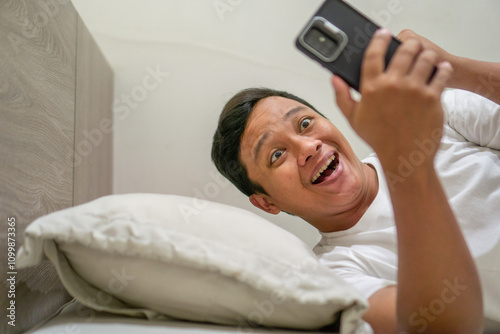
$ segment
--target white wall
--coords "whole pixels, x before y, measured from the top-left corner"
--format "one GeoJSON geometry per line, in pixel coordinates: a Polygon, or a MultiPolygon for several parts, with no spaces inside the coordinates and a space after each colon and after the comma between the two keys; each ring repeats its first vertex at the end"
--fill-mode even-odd
{"type": "MultiPolygon", "coordinates": [[[[258,213],[299,236],[311,246],[319,239],[314,229],[299,219],[285,214],[272,217],[253,208],[245,196],[219,177],[210,160],[211,139],[216,126],[219,113],[226,100],[241,89],[253,86],[266,86],[290,91],[308,100],[333,121],[351,139],[356,152],[362,158],[371,151],[351,131],[335,106],[327,72],[294,49],[294,39],[307,20],[321,4],[319,0],[74,0],[74,4],[113,68],[115,75],[114,188],[115,193],[143,192],[176,194],[213,200],[246,208],[258,213]]],[[[436,42],[452,53],[485,60],[498,61],[500,57],[500,44],[498,40],[500,4],[498,0],[467,1],[463,0],[354,0],[350,2],[378,22],[396,33],[405,28],[411,28],[436,42]]]]}

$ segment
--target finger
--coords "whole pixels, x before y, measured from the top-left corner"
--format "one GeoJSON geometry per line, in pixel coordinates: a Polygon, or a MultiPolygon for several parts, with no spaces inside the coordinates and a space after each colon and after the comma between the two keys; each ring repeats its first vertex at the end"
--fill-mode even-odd
{"type": "Polygon", "coordinates": [[[387,73],[402,75],[408,74],[417,58],[417,55],[422,51],[423,47],[419,41],[415,39],[409,39],[401,44],[396,50],[389,64],[387,69],[387,73]]]}
{"type": "Polygon", "coordinates": [[[429,50],[425,50],[419,55],[417,60],[412,70],[411,76],[414,80],[427,83],[434,69],[434,68],[438,61],[438,55],[433,51],[429,50]]]}
{"type": "Polygon", "coordinates": [[[411,39],[415,39],[422,43],[423,49],[426,50],[428,49],[436,52],[438,56],[439,61],[443,61],[448,59],[449,54],[443,49],[428,39],[408,29],[406,29],[397,34],[397,38],[404,42],[405,41],[411,39]]]}
{"type": "Polygon", "coordinates": [[[377,76],[385,70],[385,56],[387,52],[387,49],[391,40],[392,36],[389,30],[385,29],[378,29],[373,36],[365,52],[361,68],[361,75],[362,79],[361,82],[368,79],[373,78],[377,76]]]}
{"type": "Polygon", "coordinates": [[[400,41],[404,41],[403,42],[409,39],[418,39],[420,36],[413,31],[409,29],[404,29],[396,36],[400,41]]]}
{"type": "Polygon", "coordinates": [[[335,92],[336,102],[339,108],[348,120],[350,120],[356,105],[356,101],[352,98],[348,84],[344,80],[337,76],[332,76],[331,83],[335,92]]]}
{"type": "Polygon", "coordinates": [[[452,66],[449,62],[445,61],[438,64],[436,73],[432,79],[429,86],[441,92],[443,91],[450,81],[454,71],[452,66]]]}

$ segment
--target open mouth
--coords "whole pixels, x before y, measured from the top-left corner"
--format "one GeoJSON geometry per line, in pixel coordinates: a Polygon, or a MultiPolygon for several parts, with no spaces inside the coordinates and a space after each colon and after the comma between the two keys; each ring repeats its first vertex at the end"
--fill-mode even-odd
{"type": "Polygon", "coordinates": [[[333,154],[320,169],[316,175],[311,179],[312,184],[317,184],[321,183],[326,180],[329,176],[333,174],[338,166],[339,162],[339,160],[336,154],[333,154]]]}

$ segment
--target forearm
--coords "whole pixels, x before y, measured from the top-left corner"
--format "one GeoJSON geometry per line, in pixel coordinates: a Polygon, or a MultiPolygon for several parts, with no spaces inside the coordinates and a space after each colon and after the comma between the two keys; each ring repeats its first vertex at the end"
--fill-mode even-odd
{"type": "Polygon", "coordinates": [[[370,300],[371,315],[384,314],[388,317],[376,326],[385,333],[394,329],[394,324],[391,320],[392,305],[397,304],[398,329],[410,332],[464,333],[480,333],[483,317],[481,288],[476,268],[434,168],[433,162],[441,137],[444,115],[441,103],[442,91],[454,74],[449,62],[442,62],[439,54],[431,50],[425,50],[425,45],[418,40],[410,38],[398,48],[385,70],[383,58],[391,39],[390,32],[378,29],[365,52],[362,68],[361,100],[357,103],[350,95],[347,85],[335,76],[332,80],[336,93],[337,103],[351,125],[378,155],[388,182],[396,222],[398,246],[398,284],[396,294],[394,288],[385,290],[370,300]],[[401,157],[407,161],[417,161],[410,172],[399,173],[401,157]],[[433,314],[425,314],[425,329],[417,327],[420,313],[434,310],[433,314]],[[419,143],[435,142],[425,154],[419,150],[419,143]],[[434,76],[430,79],[434,66],[438,68],[434,76]],[[455,288],[456,295],[449,295],[451,288],[455,288]]]}
{"type": "MultiPolygon", "coordinates": [[[[410,332],[421,331],[423,326],[421,319],[426,319],[426,330],[433,332],[475,333],[479,331],[483,319],[482,306],[482,297],[479,278],[473,260],[433,167],[421,167],[402,181],[390,187],[397,229],[398,249],[398,271],[397,316],[399,327],[410,332]],[[450,287],[455,286],[455,291],[450,291],[450,287]]],[[[389,168],[386,173],[396,171],[389,168]]]]}
{"type": "Polygon", "coordinates": [[[475,60],[463,57],[451,57],[450,61],[454,69],[454,74],[450,83],[450,87],[467,90],[483,96],[499,104],[500,104],[500,63],[487,62],[475,60]]]}

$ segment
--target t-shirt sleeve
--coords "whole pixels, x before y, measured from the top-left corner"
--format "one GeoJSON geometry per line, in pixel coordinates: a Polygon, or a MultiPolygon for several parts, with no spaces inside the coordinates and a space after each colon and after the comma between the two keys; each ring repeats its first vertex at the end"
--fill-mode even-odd
{"type": "Polygon", "coordinates": [[[442,103],[447,124],[467,140],[481,146],[488,147],[496,150],[500,150],[500,106],[492,101],[479,95],[467,91],[456,89],[445,91],[442,96],[442,103]]]}
{"type": "Polygon", "coordinates": [[[323,249],[317,246],[314,251],[318,257],[319,261],[328,267],[338,276],[345,280],[361,293],[367,299],[377,291],[385,287],[396,284],[395,277],[389,278],[389,276],[393,276],[396,271],[394,267],[388,268],[386,261],[381,260],[376,248],[371,247],[370,252],[373,256],[368,255],[366,249],[360,250],[350,247],[337,247],[333,250],[329,249],[323,249]]]}

